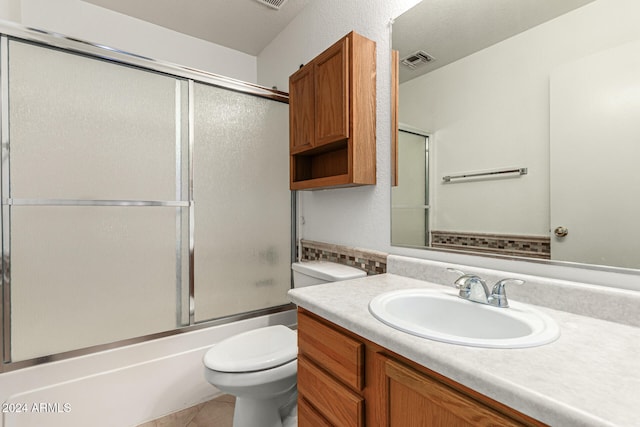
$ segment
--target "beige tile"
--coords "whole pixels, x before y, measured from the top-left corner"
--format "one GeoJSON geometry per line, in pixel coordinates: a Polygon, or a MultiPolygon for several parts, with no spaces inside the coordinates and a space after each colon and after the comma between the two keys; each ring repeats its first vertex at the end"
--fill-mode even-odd
{"type": "Polygon", "coordinates": [[[184,427],[188,425],[191,420],[195,417],[198,412],[198,406],[191,407],[175,413],[170,414],[160,419],[156,420],[156,425],[152,427],[184,427]]]}
{"type": "Polygon", "coordinates": [[[233,414],[235,403],[235,398],[232,396],[222,396],[219,398],[199,405],[199,409],[196,415],[186,427],[232,427],[233,419],[233,414]]]}
{"type": "Polygon", "coordinates": [[[235,396],[223,395],[217,398],[166,416],[140,425],[137,427],[222,427],[232,427],[233,412],[235,404],[235,396]]]}

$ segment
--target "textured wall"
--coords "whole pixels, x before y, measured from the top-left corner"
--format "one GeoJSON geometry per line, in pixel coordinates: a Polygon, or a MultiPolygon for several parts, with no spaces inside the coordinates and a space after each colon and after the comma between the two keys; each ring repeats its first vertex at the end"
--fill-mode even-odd
{"type": "Polygon", "coordinates": [[[390,97],[389,24],[391,18],[397,16],[417,1],[403,0],[388,1],[380,0],[355,0],[346,2],[339,0],[325,0],[321,2],[311,2],[293,22],[258,56],[258,82],[266,86],[275,85],[288,92],[288,76],[304,64],[352,30],[377,42],[377,185],[353,188],[308,192],[300,192],[301,237],[306,239],[387,251],[389,247],[390,223],[390,97]]]}

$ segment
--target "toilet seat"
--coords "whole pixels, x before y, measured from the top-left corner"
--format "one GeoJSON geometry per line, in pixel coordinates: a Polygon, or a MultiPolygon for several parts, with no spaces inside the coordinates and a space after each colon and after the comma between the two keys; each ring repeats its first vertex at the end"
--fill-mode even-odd
{"type": "Polygon", "coordinates": [[[284,325],[275,325],[245,332],[221,341],[206,353],[203,360],[204,364],[207,368],[215,371],[236,373],[260,371],[276,367],[297,359],[297,333],[284,325]]]}

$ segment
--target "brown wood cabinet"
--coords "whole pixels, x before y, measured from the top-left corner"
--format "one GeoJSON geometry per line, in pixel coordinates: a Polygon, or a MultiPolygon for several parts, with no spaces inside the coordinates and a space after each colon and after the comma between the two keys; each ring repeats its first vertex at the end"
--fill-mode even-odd
{"type": "Polygon", "coordinates": [[[391,186],[398,186],[398,149],[399,127],[399,51],[393,49],[391,52],[391,186]]]}
{"type": "Polygon", "coordinates": [[[390,351],[303,309],[298,309],[298,344],[299,348],[298,371],[299,408],[298,419],[300,427],[331,426],[341,427],[358,426],[415,427],[486,426],[545,426],[542,423],[390,351]]]}
{"type": "Polygon", "coordinates": [[[376,184],[376,140],[375,136],[376,118],[376,47],[374,42],[356,33],[351,32],[292,75],[289,80],[290,138],[290,186],[291,190],[313,189],[376,184]]]}

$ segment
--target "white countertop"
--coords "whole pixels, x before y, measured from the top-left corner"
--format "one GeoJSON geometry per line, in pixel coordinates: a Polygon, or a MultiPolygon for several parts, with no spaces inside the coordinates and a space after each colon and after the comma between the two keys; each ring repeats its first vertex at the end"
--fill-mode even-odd
{"type": "Polygon", "coordinates": [[[551,316],[560,325],[561,335],[557,341],[543,346],[523,349],[485,349],[438,342],[411,335],[392,328],[375,319],[368,311],[368,301],[381,293],[398,289],[417,288],[444,289],[443,286],[394,274],[385,274],[358,279],[289,290],[290,299],[296,304],[363,337],[536,419],[553,426],[640,426],[640,328],[537,306],[535,307],[551,316]]]}

